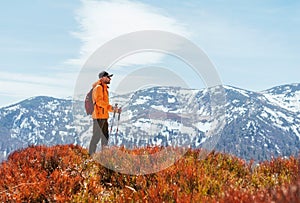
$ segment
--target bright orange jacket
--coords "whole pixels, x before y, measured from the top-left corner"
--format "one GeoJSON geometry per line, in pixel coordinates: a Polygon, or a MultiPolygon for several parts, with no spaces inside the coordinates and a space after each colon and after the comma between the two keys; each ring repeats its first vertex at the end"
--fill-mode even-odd
{"type": "Polygon", "coordinates": [[[106,84],[102,84],[101,80],[99,80],[93,84],[93,96],[94,110],[92,116],[93,119],[108,119],[109,117],[109,112],[112,112],[113,110],[112,106],[109,104],[109,100],[108,87],[106,84]]]}

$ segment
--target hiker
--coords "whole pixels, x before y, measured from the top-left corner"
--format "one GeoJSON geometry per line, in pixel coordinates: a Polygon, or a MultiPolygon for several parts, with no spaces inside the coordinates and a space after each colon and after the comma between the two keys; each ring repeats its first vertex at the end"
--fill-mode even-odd
{"type": "Polygon", "coordinates": [[[106,72],[107,71],[103,71],[99,73],[99,80],[93,84],[93,91],[92,95],[94,106],[94,110],[92,114],[93,122],[93,133],[89,148],[89,154],[91,155],[95,153],[99,140],[101,139],[101,151],[105,145],[106,146],[107,146],[109,137],[108,124],[109,112],[116,112],[120,113],[122,111],[117,106],[115,107],[109,104],[108,84],[110,84],[111,78],[113,75],[106,72]]]}

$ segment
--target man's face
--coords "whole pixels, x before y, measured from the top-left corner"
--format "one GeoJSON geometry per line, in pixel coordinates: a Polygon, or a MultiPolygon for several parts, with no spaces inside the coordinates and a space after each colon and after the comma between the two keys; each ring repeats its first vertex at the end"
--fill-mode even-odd
{"type": "Polygon", "coordinates": [[[103,76],[105,77],[102,77],[102,81],[106,84],[110,84],[111,78],[107,76],[103,76]]]}

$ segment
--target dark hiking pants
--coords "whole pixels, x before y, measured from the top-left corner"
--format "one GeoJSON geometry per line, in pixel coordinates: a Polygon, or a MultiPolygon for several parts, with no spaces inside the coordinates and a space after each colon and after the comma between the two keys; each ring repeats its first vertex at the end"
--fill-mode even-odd
{"type": "Polygon", "coordinates": [[[107,119],[94,119],[93,122],[93,135],[90,143],[89,150],[89,154],[91,155],[95,153],[97,146],[97,145],[101,138],[101,149],[103,149],[103,146],[107,146],[109,137],[108,128],[108,124],[107,119]]]}

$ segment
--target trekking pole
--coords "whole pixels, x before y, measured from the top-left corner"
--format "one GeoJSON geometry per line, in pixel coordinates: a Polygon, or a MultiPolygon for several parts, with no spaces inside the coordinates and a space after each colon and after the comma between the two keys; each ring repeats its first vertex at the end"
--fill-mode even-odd
{"type": "Polygon", "coordinates": [[[118,114],[119,112],[118,117],[117,124],[116,135],[117,137],[119,124],[120,119],[121,109],[121,108],[120,106],[119,110],[118,114]]]}
{"type": "Polygon", "coordinates": [[[114,109],[112,121],[111,124],[110,133],[111,135],[114,123],[116,111],[114,110],[117,109],[118,104],[116,102],[114,109]]]}

